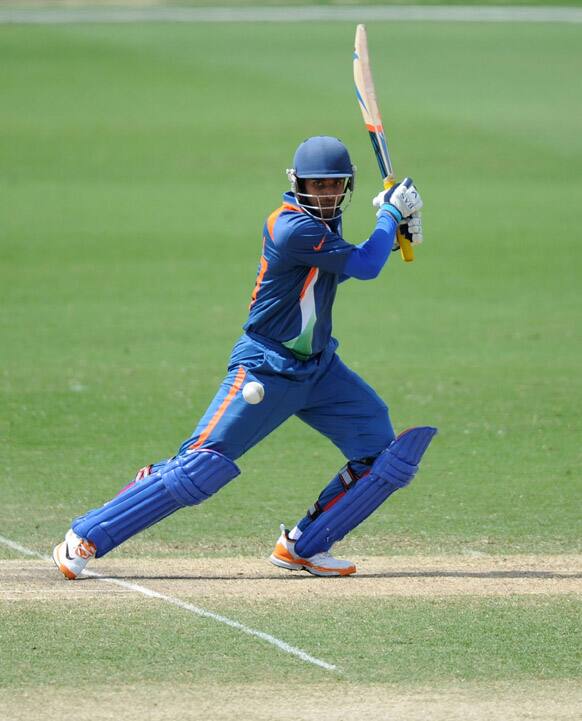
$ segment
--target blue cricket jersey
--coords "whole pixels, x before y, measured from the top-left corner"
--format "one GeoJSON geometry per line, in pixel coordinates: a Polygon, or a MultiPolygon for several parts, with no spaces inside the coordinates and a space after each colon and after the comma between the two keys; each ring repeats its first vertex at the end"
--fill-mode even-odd
{"type": "Polygon", "coordinates": [[[355,247],[341,238],[341,218],[325,222],[310,215],[299,206],[293,193],[289,192],[283,195],[283,205],[270,214],[265,223],[263,233],[263,250],[249,309],[249,318],[243,327],[246,332],[254,333],[280,343],[289,349],[301,360],[323,351],[332,335],[332,308],[338,283],[347,260],[355,247]]]}

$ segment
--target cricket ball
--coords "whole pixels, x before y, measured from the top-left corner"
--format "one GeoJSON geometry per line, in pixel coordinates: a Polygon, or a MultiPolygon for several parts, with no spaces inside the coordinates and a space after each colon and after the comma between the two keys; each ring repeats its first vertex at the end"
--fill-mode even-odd
{"type": "Polygon", "coordinates": [[[246,402],[250,404],[256,404],[260,403],[263,399],[265,394],[264,387],[260,382],[252,381],[245,384],[242,390],[243,397],[246,402]]]}

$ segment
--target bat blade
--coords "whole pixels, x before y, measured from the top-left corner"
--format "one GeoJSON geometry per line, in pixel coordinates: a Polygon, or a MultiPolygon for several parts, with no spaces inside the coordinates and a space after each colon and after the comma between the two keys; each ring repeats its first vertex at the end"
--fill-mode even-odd
{"type": "MultiPolygon", "coordinates": [[[[367,35],[365,26],[361,24],[356,27],[356,32],[353,59],[353,70],[356,95],[363,119],[367,129],[385,188],[388,189],[394,185],[395,179],[374,84],[368,50],[367,35]]],[[[414,259],[414,253],[409,240],[398,231],[397,235],[403,260],[409,262],[414,259]]]]}
{"type": "Polygon", "coordinates": [[[370,65],[367,41],[367,33],[364,25],[358,25],[356,31],[353,69],[356,94],[365,124],[370,136],[371,141],[383,179],[395,180],[388,149],[370,65]]]}

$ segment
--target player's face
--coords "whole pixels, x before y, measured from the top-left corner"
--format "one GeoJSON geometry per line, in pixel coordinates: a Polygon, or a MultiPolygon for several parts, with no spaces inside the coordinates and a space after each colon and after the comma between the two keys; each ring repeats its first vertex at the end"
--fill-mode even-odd
{"type": "Polygon", "coordinates": [[[304,192],[307,197],[311,196],[309,201],[309,205],[318,206],[320,210],[322,218],[332,218],[336,213],[338,207],[342,200],[345,193],[345,186],[346,182],[345,178],[314,178],[314,179],[304,179],[304,192]]]}

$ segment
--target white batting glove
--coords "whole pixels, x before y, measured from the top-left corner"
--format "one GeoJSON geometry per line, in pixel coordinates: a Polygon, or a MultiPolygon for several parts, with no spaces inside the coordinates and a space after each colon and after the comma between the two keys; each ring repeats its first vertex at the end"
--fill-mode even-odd
{"type": "Polygon", "coordinates": [[[399,225],[399,231],[410,241],[411,245],[418,245],[423,242],[423,230],[422,219],[420,211],[416,211],[408,218],[402,221],[399,225]]]}
{"type": "Polygon", "coordinates": [[[423,202],[411,178],[407,177],[403,181],[389,189],[381,192],[372,201],[373,206],[389,212],[399,224],[403,220],[422,208],[423,202]]]}

